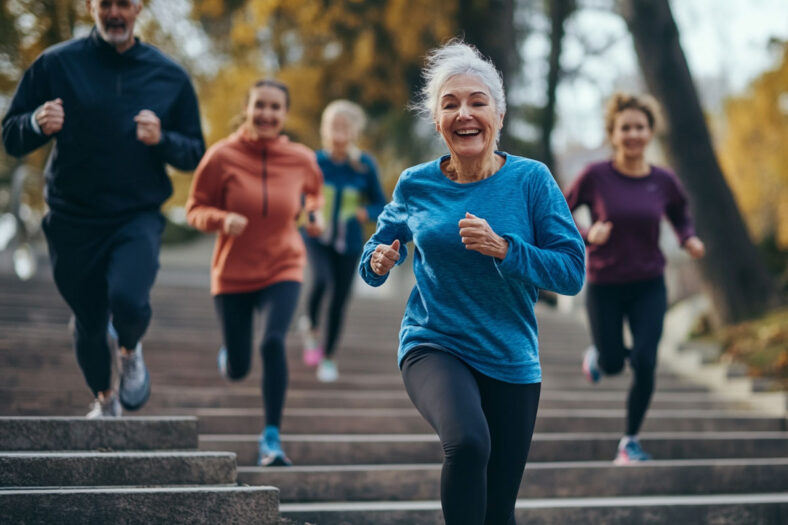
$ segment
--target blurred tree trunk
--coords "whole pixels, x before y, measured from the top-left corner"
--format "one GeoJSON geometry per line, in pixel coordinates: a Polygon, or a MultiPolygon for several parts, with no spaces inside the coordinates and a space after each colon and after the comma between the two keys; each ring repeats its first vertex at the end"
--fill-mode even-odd
{"type": "Polygon", "coordinates": [[[52,24],[52,28],[55,33],[55,39],[58,41],[64,41],[72,38],[74,26],[77,18],[74,3],[70,0],[56,0],[54,6],[54,24],[52,24]]]}
{"type": "MultiPolygon", "coordinates": [[[[491,59],[494,64],[501,72],[507,92],[512,85],[521,65],[521,58],[519,52],[519,47],[522,41],[520,33],[515,23],[515,0],[459,0],[457,13],[458,27],[466,42],[476,46],[483,54],[491,59]]],[[[512,141],[508,130],[511,119],[506,119],[501,135],[500,148],[507,151],[512,141]]]]}
{"type": "Polygon", "coordinates": [[[556,107],[557,88],[561,77],[561,69],[560,60],[565,32],[564,25],[566,21],[576,8],[576,0],[549,0],[548,5],[550,19],[551,23],[549,65],[547,81],[547,102],[542,112],[541,121],[541,159],[550,169],[555,176],[555,158],[551,143],[551,138],[555,125],[556,117],[555,113],[556,107]]]}
{"type": "Polygon", "coordinates": [[[766,311],[776,301],[776,287],[749,235],[716,158],[699,100],[679,39],[678,31],[667,0],[621,0],[622,13],[633,37],[637,55],[649,90],[661,101],[668,127],[667,140],[674,168],[685,186],[689,195],[698,233],[707,245],[707,255],[699,263],[718,321],[732,323],[756,316],[766,311]]]}

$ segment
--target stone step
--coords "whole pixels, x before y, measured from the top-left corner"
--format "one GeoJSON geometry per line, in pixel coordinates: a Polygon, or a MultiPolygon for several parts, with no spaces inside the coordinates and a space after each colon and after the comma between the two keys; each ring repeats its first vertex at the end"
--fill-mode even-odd
{"type": "MultiPolygon", "coordinates": [[[[375,434],[369,435],[333,434],[293,435],[282,436],[282,444],[288,456],[296,465],[389,464],[437,463],[442,461],[442,451],[437,437],[433,434],[375,434]]],[[[702,433],[647,433],[640,435],[644,448],[657,459],[748,458],[788,457],[788,432],[706,432],[702,433]]],[[[535,433],[529,454],[529,460],[537,462],[574,461],[604,461],[613,459],[621,433],[590,434],[586,433],[571,433],[551,434],[535,433]]],[[[236,454],[238,465],[254,465],[257,459],[259,434],[236,435],[220,434],[204,434],[199,436],[199,449],[209,451],[230,451],[236,454]]]]}
{"type": "Polygon", "coordinates": [[[0,450],[11,451],[52,450],[149,450],[196,449],[198,445],[197,432],[197,419],[193,417],[140,417],[104,418],[89,420],[82,417],[0,417],[0,450]]]}
{"type": "Polygon", "coordinates": [[[230,484],[236,481],[236,459],[234,453],[226,452],[169,451],[165,452],[48,452],[37,451],[33,452],[0,452],[0,487],[86,486],[139,485],[187,485],[230,484]]]}
{"type": "MultiPolygon", "coordinates": [[[[225,382],[215,371],[215,357],[222,338],[207,289],[181,288],[159,283],[153,293],[154,318],[145,338],[146,359],[153,376],[153,395],[146,408],[134,415],[192,414],[200,417],[192,432],[207,432],[191,445],[207,452],[237,452],[242,474],[257,483],[265,476],[281,484],[291,502],[282,506],[294,523],[434,524],[442,522],[438,498],[441,452],[436,436],[408,401],[396,364],[397,333],[404,303],[402,299],[382,301],[358,296],[350,305],[347,328],[337,354],[341,380],[331,385],[321,384],[301,362],[301,340],[294,323],[286,339],[291,378],[283,428],[283,445],[298,466],[288,469],[262,469],[251,466],[257,455],[257,436],[263,424],[259,386],[261,363],[256,346],[252,372],[243,382],[225,382]],[[350,495],[359,501],[307,502],[331,492],[350,495]],[[311,493],[302,505],[290,497],[302,490],[311,493]]],[[[658,372],[657,391],[641,438],[658,460],[631,468],[612,467],[611,460],[624,423],[624,410],[631,374],[605,379],[598,385],[587,385],[579,372],[581,353],[588,343],[587,326],[555,311],[537,305],[544,380],[539,418],[522,495],[517,514],[521,523],[776,523],[786,516],[786,494],[758,496],[736,494],[758,490],[785,491],[787,445],[786,419],[757,418],[726,410],[732,406],[710,395],[704,388],[684,383],[663,366],[658,372]],[[548,496],[621,496],[654,494],[653,498],[568,499],[538,500],[548,496]],[[704,492],[726,492],[722,500],[699,496],[704,492]],[[683,493],[694,495],[671,500],[655,495],[683,493]]],[[[66,324],[70,315],[50,280],[31,283],[0,283],[0,414],[42,411],[83,415],[91,399],[76,363],[66,324]]],[[[216,515],[145,516],[138,522],[243,522],[226,513],[220,501],[216,515]]],[[[102,499],[94,496],[65,507],[79,510],[56,521],[125,521],[120,511],[85,520],[83,509],[102,499]]],[[[36,466],[23,474],[28,476],[66,458],[65,452],[47,453],[36,459],[36,466]]],[[[155,467],[136,466],[132,483],[145,479],[155,486],[155,467]]],[[[82,453],[110,476],[112,456],[82,453]]],[[[0,474],[29,480],[0,461],[0,474]]],[[[18,462],[23,454],[10,458],[18,462]]]]}
{"type": "MultiPolygon", "coordinates": [[[[72,378],[81,377],[74,356],[70,351],[65,357],[62,353],[56,356],[43,356],[39,353],[23,355],[6,355],[0,358],[0,381],[9,386],[17,386],[7,381],[19,383],[38,381],[41,376],[51,377],[57,374],[64,374],[72,378]]],[[[215,351],[206,356],[194,355],[185,356],[171,352],[165,354],[148,352],[146,347],[145,361],[154,378],[161,383],[179,382],[185,377],[205,382],[226,382],[217,372],[215,351]]],[[[340,377],[363,378],[367,376],[378,378],[387,384],[402,385],[402,379],[394,359],[366,359],[362,361],[341,356],[337,360],[340,377]]],[[[578,363],[565,364],[543,364],[543,385],[548,388],[552,382],[586,383],[578,363]]],[[[316,370],[302,365],[300,355],[289,355],[290,379],[315,383],[316,370]]],[[[657,381],[661,388],[669,390],[674,383],[685,387],[688,383],[668,369],[658,369],[657,381]]],[[[632,383],[632,373],[628,370],[617,376],[604,378],[604,383],[627,387],[632,383]]],[[[258,377],[263,368],[259,359],[254,359],[249,375],[258,377]]]]}
{"type": "MultiPolygon", "coordinates": [[[[338,433],[342,434],[405,433],[431,433],[431,428],[415,409],[293,409],[285,411],[281,427],[285,434],[319,434],[338,433]]],[[[786,431],[785,418],[754,415],[748,412],[738,413],[687,410],[683,411],[663,411],[651,410],[643,426],[643,432],[694,431],[786,431]]],[[[625,410],[580,410],[546,409],[539,411],[536,423],[536,432],[552,433],[561,432],[620,432],[624,429],[625,410]]],[[[253,409],[197,409],[199,434],[258,434],[263,425],[262,411],[253,409]]]]}
{"type": "MultiPolygon", "coordinates": [[[[629,525],[642,523],[663,524],[740,524],[783,525],[788,511],[788,493],[768,494],[731,494],[715,495],[591,498],[525,499],[517,501],[515,515],[518,522],[530,525],[560,525],[574,523],[603,523],[607,525],[629,525]]],[[[346,502],[281,504],[280,514],[299,523],[318,523],[322,525],[359,525],[363,524],[388,525],[432,525],[442,522],[440,500],[407,502],[346,502]]]]}
{"type": "MultiPolygon", "coordinates": [[[[34,348],[20,348],[24,346],[16,342],[14,351],[0,354],[0,378],[16,377],[33,379],[39,375],[65,372],[72,376],[79,376],[77,362],[72,350],[63,348],[49,354],[38,351],[34,348]]],[[[216,367],[216,352],[174,352],[170,350],[156,350],[155,345],[145,343],[145,359],[149,369],[154,373],[164,376],[207,376],[210,380],[219,376],[216,367]]],[[[394,355],[377,357],[361,357],[349,356],[341,353],[335,358],[340,374],[384,374],[401,379],[394,355]]],[[[575,359],[569,363],[542,361],[545,381],[552,379],[562,380],[569,379],[583,380],[579,359],[575,359]]],[[[291,376],[303,375],[313,377],[316,369],[307,367],[301,361],[300,351],[297,346],[288,352],[288,357],[291,376]]],[[[657,382],[677,380],[676,374],[666,368],[657,369],[657,382]]],[[[619,381],[629,383],[632,379],[631,371],[627,369],[621,375],[614,377],[606,377],[604,381],[619,381]]],[[[250,373],[258,375],[262,368],[260,360],[254,357],[250,373]]]]}
{"type": "MultiPolygon", "coordinates": [[[[251,386],[231,384],[220,387],[174,387],[157,385],[149,401],[145,406],[145,411],[152,414],[160,409],[175,408],[259,408],[262,403],[259,385],[251,386]]],[[[28,390],[0,389],[0,415],[24,414],[29,415],[48,414],[69,415],[84,414],[93,397],[82,385],[73,385],[69,390],[28,390]]],[[[409,408],[413,406],[404,390],[400,389],[368,391],[348,390],[334,390],[328,391],[288,389],[285,408],[409,408]]],[[[622,407],[626,401],[625,396],[618,392],[594,391],[583,392],[550,390],[542,393],[539,409],[562,408],[604,409],[622,407]]],[[[705,393],[674,395],[665,391],[657,391],[651,404],[652,409],[682,409],[717,410],[743,408],[705,393]]]]}
{"type": "Polygon", "coordinates": [[[231,485],[207,487],[107,487],[0,490],[0,507],[5,525],[23,525],[62,523],[89,523],[93,524],[116,523],[162,524],[169,523],[221,523],[279,525],[278,490],[272,486],[248,487],[231,485]]]}
{"type": "MultiPolygon", "coordinates": [[[[0,359],[0,364],[24,368],[35,368],[37,363],[43,366],[75,365],[71,337],[63,327],[44,329],[34,329],[26,327],[15,328],[0,323],[0,331],[6,339],[7,346],[12,349],[0,359]]],[[[209,332],[190,331],[188,336],[172,330],[158,332],[154,330],[146,336],[143,342],[147,359],[150,363],[174,366],[184,363],[211,368],[215,365],[217,349],[222,345],[221,336],[216,333],[217,328],[209,332]],[[189,353],[173,353],[173,348],[189,349],[189,353]]],[[[359,336],[353,341],[341,343],[336,356],[341,369],[356,370],[396,370],[396,336],[386,348],[369,351],[366,338],[370,339],[369,343],[380,341],[379,337],[365,335],[363,339],[359,336]]],[[[548,344],[541,344],[541,362],[546,369],[563,368],[579,375],[582,349],[566,351],[553,348],[548,344]]],[[[290,334],[286,341],[288,358],[291,365],[301,366],[301,340],[298,335],[290,334]]],[[[255,356],[255,367],[260,366],[255,356]]],[[[194,319],[192,323],[200,322],[194,319]]]]}
{"type": "MultiPolygon", "coordinates": [[[[339,380],[333,383],[321,383],[312,375],[292,375],[289,381],[289,388],[326,391],[339,390],[387,390],[403,388],[401,376],[391,374],[340,374],[339,380]]],[[[28,374],[12,373],[0,374],[5,379],[0,379],[6,389],[38,390],[67,389],[84,385],[84,380],[76,366],[73,371],[61,371],[57,373],[42,373],[28,374]]],[[[625,397],[630,385],[625,379],[608,381],[595,385],[587,384],[579,374],[571,377],[561,378],[546,378],[542,388],[543,392],[556,390],[582,392],[618,392],[625,397]]],[[[151,369],[150,373],[154,392],[158,385],[173,387],[192,387],[201,386],[209,388],[217,388],[228,385],[228,381],[214,373],[198,375],[172,374],[151,369]]],[[[692,393],[708,392],[705,387],[689,383],[679,379],[666,379],[659,384],[664,391],[692,393]]],[[[249,386],[259,384],[261,374],[251,374],[237,384],[249,386]]]]}
{"type": "MultiPolygon", "coordinates": [[[[670,494],[700,494],[774,492],[785,491],[788,477],[788,458],[757,458],[753,459],[657,460],[638,465],[623,467],[613,465],[612,461],[543,463],[528,462],[518,497],[527,498],[602,497],[637,496],[670,494]]],[[[238,468],[238,482],[253,485],[272,485],[280,488],[280,501],[286,502],[329,501],[424,500],[440,498],[441,464],[297,466],[285,468],[242,466],[238,468]]]]}

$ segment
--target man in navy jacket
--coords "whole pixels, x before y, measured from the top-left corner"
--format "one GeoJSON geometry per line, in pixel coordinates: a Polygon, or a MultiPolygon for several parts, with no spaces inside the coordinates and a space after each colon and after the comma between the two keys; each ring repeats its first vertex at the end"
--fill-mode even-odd
{"type": "Polygon", "coordinates": [[[10,155],[22,156],[55,139],[46,168],[46,200],[50,209],[43,223],[57,287],[74,314],[74,339],[78,362],[96,399],[88,417],[120,416],[121,404],[130,411],[142,406],[150,394],[150,382],[140,342],[151,318],[149,295],[158,269],[158,256],[164,221],[159,209],[173,190],[164,164],[183,170],[194,170],[205,150],[195,92],[184,69],[153,47],[137,40],[132,33],[142,0],[85,0],[96,25],[88,37],[63,42],[44,51],[23,76],[2,124],[3,144],[10,155]],[[110,342],[120,350],[120,386],[117,393],[112,386],[110,342]]]}

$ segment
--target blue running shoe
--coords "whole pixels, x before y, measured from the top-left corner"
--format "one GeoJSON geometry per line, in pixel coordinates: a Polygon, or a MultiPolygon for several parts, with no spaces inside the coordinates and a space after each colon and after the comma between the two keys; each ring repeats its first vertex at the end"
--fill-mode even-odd
{"type": "Polygon", "coordinates": [[[601,377],[601,373],[598,364],[598,352],[595,346],[591,345],[585,350],[582,363],[582,370],[587,380],[592,383],[597,383],[601,377]]]}
{"type": "Polygon", "coordinates": [[[267,425],[259,440],[259,451],[258,466],[290,466],[292,463],[282,450],[281,445],[278,427],[271,425],[267,425]]]}
{"type": "Polygon", "coordinates": [[[217,357],[217,367],[220,373],[224,378],[228,378],[227,371],[227,360],[228,358],[227,353],[227,349],[224,347],[220,347],[217,357]]]}
{"type": "Polygon", "coordinates": [[[619,465],[630,465],[648,461],[652,459],[651,455],[645,452],[641,447],[639,441],[632,439],[630,439],[624,446],[619,448],[616,458],[614,460],[614,464],[619,465]]]}
{"type": "Polygon", "coordinates": [[[120,352],[120,379],[119,398],[122,405],[126,410],[136,410],[142,407],[146,402],[150,395],[150,377],[144,362],[142,351],[142,347],[139,342],[133,352],[128,353],[120,352]]]}

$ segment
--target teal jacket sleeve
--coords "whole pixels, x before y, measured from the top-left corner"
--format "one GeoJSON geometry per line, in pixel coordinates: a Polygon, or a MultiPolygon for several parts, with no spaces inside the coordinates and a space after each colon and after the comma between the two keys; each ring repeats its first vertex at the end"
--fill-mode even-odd
{"type": "Polygon", "coordinates": [[[499,232],[509,242],[509,248],[503,260],[496,259],[496,266],[502,277],[521,280],[536,287],[565,295],[575,295],[582,289],[585,271],[585,255],[584,242],[578,231],[563,195],[547,168],[542,165],[528,180],[528,208],[533,226],[535,242],[530,244],[515,232],[499,232]]]}
{"type": "Polygon", "coordinates": [[[376,232],[366,243],[363,250],[359,266],[359,272],[364,281],[373,286],[380,286],[386,281],[388,274],[380,276],[373,272],[370,266],[370,259],[378,244],[391,244],[397,238],[400,242],[400,258],[396,265],[402,264],[407,256],[407,250],[406,243],[412,239],[412,234],[407,223],[408,215],[403,180],[406,176],[402,175],[394,190],[391,202],[386,205],[378,217],[376,232]]]}

